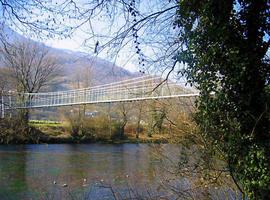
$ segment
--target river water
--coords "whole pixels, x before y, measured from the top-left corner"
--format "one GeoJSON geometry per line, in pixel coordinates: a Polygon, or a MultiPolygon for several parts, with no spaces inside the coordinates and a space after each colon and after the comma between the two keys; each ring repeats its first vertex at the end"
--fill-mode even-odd
{"type": "Polygon", "coordinates": [[[45,145],[42,144],[38,145],[14,145],[0,146],[0,199],[97,199],[113,199],[112,194],[128,186],[139,189],[147,185],[153,185],[157,182],[157,178],[156,174],[159,161],[151,146],[146,144],[121,144],[117,145],[113,144],[53,144],[45,145]]]}
{"type": "MultiPolygon", "coordinates": [[[[162,164],[159,153],[157,153],[160,149],[168,155],[175,161],[179,156],[180,149],[176,145],[166,144],[161,145],[139,144],[39,144],[35,145],[6,145],[0,146],[0,200],[22,200],[26,199],[63,200],[91,199],[95,200],[112,199],[126,199],[145,197],[145,199],[159,199],[165,195],[167,200],[176,198],[169,195],[167,190],[161,187],[160,181],[166,176],[163,169],[159,168],[162,164]]],[[[220,192],[214,191],[210,188],[209,190],[213,199],[216,199],[218,193],[218,199],[236,199],[234,193],[225,191],[223,188],[220,192]]],[[[174,184],[177,189],[184,189],[189,186],[189,181],[182,179],[186,181],[174,184]]]]}

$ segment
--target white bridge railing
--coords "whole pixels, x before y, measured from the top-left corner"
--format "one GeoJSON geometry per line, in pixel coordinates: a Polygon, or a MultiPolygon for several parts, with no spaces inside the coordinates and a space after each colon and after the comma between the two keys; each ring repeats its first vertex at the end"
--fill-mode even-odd
{"type": "Polygon", "coordinates": [[[80,89],[63,91],[59,92],[35,93],[10,93],[5,95],[1,97],[0,101],[1,107],[1,112],[3,113],[5,109],[35,108],[50,107],[74,105],[84,104],[105,103],[125,101],[132,101],[152,99],[156,99],[180,97],[194,97],[199,95],[190,89],[186,89],[181,85],[172,82],[166,81],[166,83],[161,77],[145,76],[126,80],[103,85],[80,89]]]}

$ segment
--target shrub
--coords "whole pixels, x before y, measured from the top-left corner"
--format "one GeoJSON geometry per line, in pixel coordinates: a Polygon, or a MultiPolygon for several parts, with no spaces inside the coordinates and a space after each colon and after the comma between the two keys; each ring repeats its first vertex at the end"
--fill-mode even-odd
{"type": "Polygon", "coordinates": [[[0,135],[0,142],[1,144],[20,143],[38,143],[41,136],[41,134],[38,130],[33,127],[30,126],[22,120],[18,118],[12,118],[10,119],[1,119],[0,122],[0,130],[1,128],[0,135]]]}

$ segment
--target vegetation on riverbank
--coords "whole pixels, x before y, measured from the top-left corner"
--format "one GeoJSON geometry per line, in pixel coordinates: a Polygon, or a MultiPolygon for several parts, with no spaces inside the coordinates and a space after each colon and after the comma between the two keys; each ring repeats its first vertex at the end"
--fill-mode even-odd
{"type": "Polygon", "coordinates": [[[1,124],[9,124],[2,127],[0,134],[1,139],[0,143],[5,144],[16,144],[39,143],[91,143],[95,142],[110,143],[168,143],[170,136],[167,134],[154,135],[150,137],[145,133],[141,133],[140,137],[136,139],[136,132],[129,132],[125,134],[125,138],[111,138],[109,133],[97,133],[89,135],[85,135],[81,137],[73,137],[68,130],[68,128],[64,123],[56,124],[38,123],[40,124],[30,123],[29,127],[19,123],[9,123],[9,120],[1,120],[1,124]]]}
{"type": "Polygon", "coordinates": [[[113,132],[111,137],[109,130],[106,130],[107,126],[97,128],[93,127],[97,125],[90,126],[84,130],[87,131],[87,134],[82,135],[79,137],[75,137],[71,135],[69,124],[65,123],[52,123],[44,121],[35,122],[31,121],[30,123],[31,127],[33,127],[38,130],[43,134],[43,138],[41,138],[40,143],[91,143],[95,142],[114,143],[169,143],[169,135],[165,133],[163,134],[155,134],[151,137],[148,136],[146,132],[141,132],[140,137],[136,138],[135,128],[130,126],[126,128],[125,134],[125,138],[118,138],[112,136],[117,134],[116,129],[112,130],[113,132]]]}
{"type": "MultiPolygon", "coordinates": [[[[194,126],[191,116],[192,115],[184,112],[174,113],[175,108],[183,105],[181,101],[174,100],[170,101],[149,102],[138,109],[138,106],[134,107],[129,103],[118,105],[114,105],[110,112],[103,112],[104,107],[94,109],[98,109],[96,116],[89,116],[85,115],[86,111],[81,109],[81,107],[73,107],[72,113],[67,109],[58,111],[60,116],[58,118],[62,121],[44,120],[34,120],[26,121],[22,120],[20,115],[9,118],[1,119],[0,143],[4,144],[49,143],[91,143],[95,142],[114,143],[174,143],[186,132],[190,132],[190,127],[194,126]],[[144,114],[140,113],[143,108],[144,114]]],[[[32,118],[39,115],[33,112],[32,118]]]]}

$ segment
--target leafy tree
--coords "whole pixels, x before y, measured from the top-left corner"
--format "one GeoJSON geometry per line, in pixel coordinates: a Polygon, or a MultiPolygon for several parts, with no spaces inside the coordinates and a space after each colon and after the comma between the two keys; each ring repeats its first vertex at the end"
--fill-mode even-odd
{"type": "Polygon", "coordinates": [[[179,28],[179,37],[184,43],[184,50],[178,53],[177,60],[188,65],[185,72],[190,82],[195,84],[200,91],[200,97],[197,103],[199,110],[196,115],[196,119],[205,137],[214,145],[223,152],[232,176],[238,185],[240,190],[244,189],[252,199],[266,199],[270,189],[270,145],[269,89],[270,68],[267,53],[269,46],[269,10],[270,2],[246,0],[236,1],[216,1],[212,0],[202,1],[191,1],[186,0],[180,1],[176,17],[175,26],[179,28]]]}

